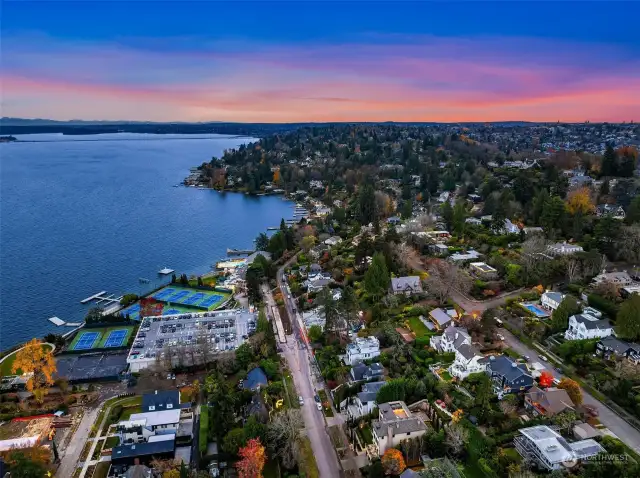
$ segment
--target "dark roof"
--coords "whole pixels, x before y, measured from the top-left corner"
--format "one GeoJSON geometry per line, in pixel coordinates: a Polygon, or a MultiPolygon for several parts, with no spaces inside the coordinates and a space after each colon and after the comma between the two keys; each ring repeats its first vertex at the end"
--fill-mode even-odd
{"type": "Polygon", "coordinates": [[[162,441],[150,442],[122,445],[114,447],[112,451],[112,460],[124,458],[129,458],[143,456],[154,455],[173,452],[175,447],[175,440],[164,440],[162,441]]]}
{"type": "Polygon", "coordinates": [[[257,367],[248,372],[247,377],[243,383],[243,388],[246,389],[253,390],[259,387],[265,386],[269,383],[266,375],[262,369],[257,367]]]}
{"type": "Polygon", "coordinates": [[[180,408],[180,394],[179,390],[161,390],[148,394],[144,394],[142,398],[142,412],[157,411],[163,411],[163,410],[180,408]],[[152,409],[149,407],[155,407],[152,409]]]}
{"type": "Polygon", "coordinates": [[[488,363],[491,372],[504,376],[506,380],[513,381],[524,375],[531,377],[524,365],[518,364],[506,356],[502,355],[489,360],[488,363]]]}
{"type": "Polygon", "coordinates": [[[481,356],[481,354],[472,346],[468,344],[462,344],[457,348],[457,352],[461,354],[465,359],[470,360],[474,357],[477,356],[481,356]]]}
{"type": "Polygon", "coordinates": [[[69,381],[89,381],[101,379],[119,379],[121,375],[128,367],[127,360],[127,352],[123,353],[95,353],[75,355],[67,355],[56,357],[57,372],[54,378],[65,378],[69,381]]]}
{"type": "Polygon", "coordinates": [[[353,366],[351,370],[352,377],[356,381],[364,380],[365,376],[372,377],[379,376],[383,374],[384,369],[381,364],[377,363],[373,363],[368,366],[361,362],[359,362],[353,366]]]}
{"type": "Polygon", "coordinates": [[[585,327],[590,330],[601,329],[607,329],[612,327],[607,319],[592,320],[591,316],[580,314],[576,314],[578,315],[572,316],[575,318],[576,322],[584,324],[585,327]]]}
{"type": "Polygon", "coordinates": [[[640,345],[633,343],[628,343],[624,341],[618,339],[613,336],[610,336],[603,338],[599,341],[606,347],[612,349],[615,354],[619,355],[623,355],[629,351],[630,349],[636,352],[640,352],[640,345]]]}
{"type": "Polygon", "coordinates": [[[436,321],[441,327],[450,323],[453,319],[442,309],[438,308],[433,310],[429,313],[430,317],[436,321]]]}

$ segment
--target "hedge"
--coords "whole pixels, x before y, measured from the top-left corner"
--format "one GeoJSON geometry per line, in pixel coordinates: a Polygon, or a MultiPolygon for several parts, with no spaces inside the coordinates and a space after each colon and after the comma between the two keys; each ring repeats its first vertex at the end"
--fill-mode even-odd
{"type": "Polygon", "coordinates": [[[608,315],[611,319],[615,320],[618,310],[618,306],[614,303],[606,299],[599,295],[595,294],[588,294],[588,302],[589,306],[593,307],[603,312],[608,315]]]}
{"type": "Polygon", "coordinates": [[[209,422],[208,413],[209,411],[207,406],[202,406],[200,414],[199,442],[199,449],[202,456],[206,453],[208,442],[208,434],[209,422]]]}

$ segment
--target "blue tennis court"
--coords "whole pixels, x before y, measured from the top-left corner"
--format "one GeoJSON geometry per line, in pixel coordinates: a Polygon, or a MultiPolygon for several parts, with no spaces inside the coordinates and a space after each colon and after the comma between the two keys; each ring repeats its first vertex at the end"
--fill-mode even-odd
{"type": "Polygon", "coordinates": [[[73,350],[84,350],[91,349],[101,334],[97,332],[83,332],[73,348],[73,350]]]}
{"type": "Polygon", "coordinates": [[[182,303],[188,305],[194,305],[205,297],[205,293],[198,292],[194,294],[183,300],[182,303]]]}
{"type": "Polygon", "coordinates": [[[104,347],[119,347],[123,346],[125,340],[128,334],[128,330],[124,329],[120,329],[122,330],[117,330],[111,331],[104,344],[104,347]]]}
{"type": "Polygon", "coordinates": [[[176,289],[172,288],[165,288],[153,295],[152,297],[158,300],[165,300],[170,296],[176,292],[176,289]]]}
{"type": "Polygon", "coordinates": [[[190,295],[191,291],[187,290],[181,290],[176,293],[166,300],[169,302],[176,302],[181,303],[184,298],[190,295]]]}
{"type": "Polygon", "coordinates": [[[140,307],[139,303],[136,303],[120,311],[121,314],[126,317],[128,315],[131,320],[138,320],[139,318],[140,307]]]}
{"type": "Polygon", "coordinates": [[[207,308],[212,306],[218,302],[222,299],[222,296],[216,295],[211,295],[201,302],[199,305],[207,308]]]}
{"type": "Polygon", "coordinates": [[[171,308],[169,309],[164,309],[163,311],[163,315],[172,315],[184,313],[177,309],[171,308]]]}

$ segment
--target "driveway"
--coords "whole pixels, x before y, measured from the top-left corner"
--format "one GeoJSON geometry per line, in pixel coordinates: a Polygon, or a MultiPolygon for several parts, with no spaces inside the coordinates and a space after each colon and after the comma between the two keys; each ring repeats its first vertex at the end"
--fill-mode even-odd
{"type": "MultiPolygon", "coordinates": [[[[584,404],[594,406],[598,409],[600,422],[604,425],[622,441],[636,451],[640,451],[640,432],[629,424],[608,407],[587,392],[582,390],[584,404]]],[[[541,354],[534,349],[524,344],[516,337],[507,330],[503,328],[499,330],[505,339],[505,343],[519,354],[529,356],[531,362],[538,362],[546,366],[548,371],[553,374],[556,378],[560,379],[564,376],[555,370],[552,365],[540,358],[541,354]]]]}

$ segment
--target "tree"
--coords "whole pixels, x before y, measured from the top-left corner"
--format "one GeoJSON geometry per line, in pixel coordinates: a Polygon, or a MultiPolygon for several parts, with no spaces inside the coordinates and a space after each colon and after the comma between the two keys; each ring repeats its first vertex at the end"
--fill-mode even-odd
{"type": "Polygon", "coordinates": [[[462,452],[466,443],[468,442],[469,438],[469,434],[468,430],[459,424],[452,424],[447,428],[445,433],[446,437],[445,439],[445,443],[450,452],[455,456],[459,456],[462,452]]]}
{"type": "Polygon", "coordinates": [[[464,234],[466,214],[467,214],[465,202],[462,200],[458,200],[453,208],[452,217],[452,228],[456,235],[461,236],[464,234]]]}
{"type": "Polygon", "coordinates": [[[257,237],[255,242],[255,246],[257,250],[260,250],[264,251],[267,249],[269,242],[269,238],[266,233],[260,233],[257,237]]]}
{"type": "Polygon", "coordinates": [[[375,221],[377,217],[375,191],[370,182],[365,182],[359,189],[356,204],[356,218],[360,224],[367,225],[375,221]]]}
{"type": "Polygon", "coordinates": [[[266,458],[265,449],[262,445],[259,439],[252,439],[247,442],[247,445],[239,450],[239,455],[241,456],[241,460],[236,465],[238,472],[239,478],[262,478],[262,471],[266,462],[266,458]]]}
{"type": "Polygon", "coordinates": [[[509,394],[501,400],[499,404],[500,408],[505,415],[509,416],[514,413],[517,409],[517,403],[518,399],[515,395],[509,394]]]}
{"type": "Polygon", "coordinates": [[[580,214],[586,215],[594,213],[595,207],[590,196],[590,191],[588,187],[582,187],[572,191],[568,194],[566,206],[569,213],[573,215],[580,214]]]}
{"type": "Polygon", "coordinates": [[[365,274],[364,281],[364,287],[367,293],[372,297],[374,301],[380,299],[387,291],[389,287],[390,279],[389,273],[387,267],[385,258],[383,254],[378,252],[373,256],[371,264],[365,274]]]}
{"type": "Polygon", "coordinates": [[[623,302],[618,312],[616,323],[619,335],[630,340],[635,340],[640,338],[640,295],[636,294],[632,294],[631,297],[623,302]]]}
{"type": "Polygon", "coordinates": [[[579,384],[575,381],[567,377],[563,377],[557,387],[565,390],[575,405],[581,405],[583,400],[582,393],[579,384]]]}
{"type": "Polygon", "coordinates": [[[162,473],[162,478],[181,478],[181,475],[179,470],[174,468],[167,470],[162,473]]]}
{"type": "Polygon", "coordinates": [[[287,409],[274,415],[267,429],[268,444],[271,451],[282,460],[282,464],[287,468],[292,468],[298,461],[300,454],[299,444],[304,424],[300,411],[296,409],[287,409]]]}
{"type": "Polygon", "coordinates": [[[491,409],[490,402],[493,395],[491,379],[485,373],[479,373],[477,374],[473,374],[473,378],[477,380],[477,384],[475,387],[475,396],[474,403],[478,410],[478,418],[484,418],[491,409]]]}
{"type": "Polygon", "coordinates": [[[447,227],[451,230],[453,223],[453,209],[449,201],[445,201],[441,206],[441,215],[447,227]]]}
{"type": "Polygon", "coordinates": [[[554,377],[551,373],[545,370],[546,371],[543,371],[538,379],[539,386],[542,388],[548,388],[552,386],[553,385],[554,377]]]}
{"type": "Polygon", "coordinates": [[[626,223],[629,224],[640,223],[640,195],[638,195],[633,198],[626,212],[625,219],[626,223]]]}
{"type": "Polygon", "coordinates": [[[541,225],[549,237],[555,237],[563,228],[565,213],[565,205],[563,200],[557,196],[550,196],[544,204],[542,215],[540,219],[541,225]]]}
{"type": "Polygon", "coordinates": [[[386,403],[394,401],[404,401],[406,396],[406,380],[401,378],[397,379],[393,379],[387,382],[381,387],[377,393],[376,398],[376,403],[386,403]]]}
{"type": "Polygon", "coordinates": [[[605,152],[603,156],[600,171],[600,175],[603,177],[616,176],[618,167],[617,155],[611,144],[608,144],[606,148],[605,152]]]}
{"type": "Polygon", "coordinates": [[[302,238],[301,242],[301,246],[302,250],[306,253],[307,252],[315,245],[316,239],[314,236],[309,235],[302,238]]]}
{"type": "Polygon", "coordinates": [[[409,219],[412,215],[413,210],[413,206],[412,201],[408,200],[405,200],[402,206],[401,217],[404,219],[409,219]]]}
{"type": "Polygon", "coordinates": [[[572,315],[579,313],[581,309],[576,299],[572,295],[567,295],[562,301],[557,309],[552,313],[551,324],[552,330],[555,332],[564,330],[568,327],[569,319],[572,315]]]}
{"type": "Polygon", "coordinates": [[[254,355],[250,345],[246,341],[236,349],[235,352],[236,359],[239,366],[244,369],[254,360],[254,355]]]}
{"type": "Polygon", "coordinates": [[[384,471],[385,475],[399,475],[406,469],[406,465],[402,453],[398,450],[394,448],[389,448],[391,449],[386,450],[381,459],[381,461],[384,471]]]}
{"type": "Polygon", "coordinates": [[[245,434],[243,428],[234,428],[228,432],[225,436],[222,444],[222,448],[226,453],[233,454],[238,454],[239,449],[246,444],[245,434]]]}
{"type": "Polygon", "coordinates": [[[435,260],[430,265],[428,269],[429,275],[426,281],[427,290],[432,293],[438,298],[440,302],[444,302],[453,290],[457,290],[463,293],[467,293],[471,285],[471,280],[469,276],[463,272],[455,265],[443,260],[435,260]]]}
{"type": "Polygon", "coordinates": [[[11,451],[10,452],[7,457],[7,462],[10,466],[11,476],[13,478],[41,478],[46,476],[47,470],[45,463],[43,460],[36,457],[26,449],[19,448],[11,451]]]}
{"type": "Polygon", "coordinates": [[[129,293],[122,296],[120,303],[121,306],[126,307],[131,304],[138,300],[138,295],[137,295],[133,293],[129,293]]]}
{"type": "Polygon", "coordinates": [[[311,326],[308,331],[308,335],[311,341],[314,342],[319,342],[322,337],[323,333],[322,328],[318,325],[317,324],[311,326]]]}
{"type": "Polygon", "coordinates": [[[570,410],[566,410],[556,415],[553,419],[554,423],[555,424],[566,430],[570,430],[575,423],[578,419],[577,415],[574,411],[570,410]]]}
{"type": "Polygon", "coordinates": [[[51,351],[43,346],[41,341],[34,338],[23,348],[17,352],[15,360],[12,366],[12,372],[16,373],[21,370],[23,374],[33,373],[26,383],[27,390],[33,393],[39,403],[43,403],[48,387],[54,384],[53,376],[56,371],[56,365],[51,351]]]}

